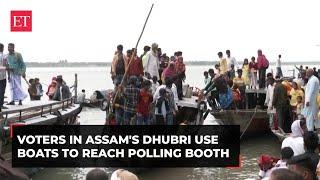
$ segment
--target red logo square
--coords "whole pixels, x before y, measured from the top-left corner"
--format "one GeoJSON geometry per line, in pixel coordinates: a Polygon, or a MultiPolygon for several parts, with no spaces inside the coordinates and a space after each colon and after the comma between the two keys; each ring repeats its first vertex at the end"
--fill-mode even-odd
{"type": "Polygon", "coordinates": [[[31,32],[32,30],[32,11],[11,11],[11,32],[31,32]]]}

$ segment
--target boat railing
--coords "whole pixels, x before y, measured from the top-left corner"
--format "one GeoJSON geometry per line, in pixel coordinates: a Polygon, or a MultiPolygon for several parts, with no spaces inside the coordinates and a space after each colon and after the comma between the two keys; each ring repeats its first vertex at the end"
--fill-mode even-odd
{"type": "Polygon", "coordinates": [[[23,114],[24,112],[28,112],[36,110],[38,113],[33,114],[33,116],[27,118],[38,117],[36,116],[45,117],[44,114],[52,114],[54,111],[62,109],[63,111],[70,107],[74,106],[75,97],[72,97],[61,101],[54,101],[40,105],[35,105],[30,107],[13,109],[14,110],[6,110],[2,112],[0,112],[0,116],[3,116],[3,120],[2,124],[5,125],[7,125],[9,121],[19,122],[23,122],[23,114]],[[17,116],[11,117],[7,117],[11,114],[14,115],[19,115],[17,116]]]}

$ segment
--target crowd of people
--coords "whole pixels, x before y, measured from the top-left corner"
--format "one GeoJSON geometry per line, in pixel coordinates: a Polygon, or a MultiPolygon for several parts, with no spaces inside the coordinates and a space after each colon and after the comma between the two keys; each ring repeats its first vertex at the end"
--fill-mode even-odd
{"type": "Polygon", "coordinates": [[[276,158],[268,155],[262,155],[258,161],[260,169],[259,176],[264,179],[281,180],[285,179],[284,173],[287,175],[290,174],[296,178],[293,179],[306,180],[314,180],[319,179],[316,177],[320,177],[319,150],[320,145],[319,138],[317,133],[312,131],[308,131],[307,129],[305,120],[297,120],[292,123],[291,128],[291,132],[290,136],[284,139],[281,146],[281,159],[276,158]],[[281,177],[277,177],[282,174],[284,174],[281,177]]]}
{"type": "MultiPolygon", "coordinates": [[[[276,73],[265,73],[269,66],[269,62],[259,49],[256,57],[252,57],[249,64],[248,59],[244,59],[242,67],[240,67],[235,58],[231,56],[230,50],[226,50],[227,58],[224,58],[222,51],[218,53],[219,63],[215,65],[215,70],[211,68],[204,72],[204,83],[205,87],[202,90],[207,97],[208,102],[210,103],[210,99],[213,100],[211,106],[223,109],[243,109],[255,99],[249,99],[249,102],[245,100],[246,89],[266,89],[266,94],[259,94],[259,97],[255,97],[261,108],[267,108],[270,118],[269,120],[271,129],[278,129],[278,126],[286,132],[290,132],[290,127],[293,121],[299,119],[306,118],[308,130],[311,131],[319,127],[318,114],[320,106],[319,85],[319,72],[316,68],[310,69],[307,67],[300,66],[299,71],[298,78],[295,79],[287,77],[283,77],[281,66],[281,55],[279,55],[276,64],[276,73]]],[[[250,97],[250,92],[246,94],[250,97]]],[[[252,90],[253,94],[256,92],[252,90]]]]}
{"type": "MultiPolygon", "coordinates": [[[[12,42],[8,44],[8,53],[4,55],[4,45],[0,43],[0,110],[8,108],[4,104],[5,92],[8,81],[10,85],[10,92],[11,96],[10,101],[7,105],[15,105],[15,101],[20,105],[22,105],[22,101],[26,99],[28,95],[22,88],[22,79],[26,81],[29,86],[28,90],[30,100],[40,100],[43,95],[43,90],[39,78],[32,78],[27,81],[26,78],[26,66],[23,60],[21,53],[15,51],[15,46],[12,42]]],[[[50,100],[62,100],[71,97],[70,89],[63,80],[61,75],[53,78],[51,83],[46,94],[50,100]]]]}
{"type": "Polygon", "coordinates": [[[170,58],[161,50],[155,42],[150,47],[146,45],[143,49],[144,51],[139,58],[136,49],[133,48],[126,51],[126,54],[123,53],[123,45],[118,45],[112,62],[111,71],[111,76],[114,82],[116,95],[114,99],[115,106],[113,115],[111,112],[109,119],[111,119],[110,124],[124,125],[133,124],[141,125],[158,124],[165,124],[172,125],[176,123],[175,116],[178,110],[177,104],[178,100],[182,100],[183,96],[182,84],[185,79],[185,74],[186,68],[183,59],[181,50],[173,54],[170,58]]]}

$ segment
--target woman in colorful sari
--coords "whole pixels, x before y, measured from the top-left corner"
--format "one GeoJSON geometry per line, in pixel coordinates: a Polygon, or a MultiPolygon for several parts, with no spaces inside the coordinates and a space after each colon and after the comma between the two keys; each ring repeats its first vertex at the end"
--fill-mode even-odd
{"type": "Polygon", "coordinates": [[[163,83],[164,85],[165,83],[165,79],[168,78],[175,78],[176,74],[175,66],[174,62],[170,62],[168,67],[164,69],[161,76],[161,80],[163,83]]]}

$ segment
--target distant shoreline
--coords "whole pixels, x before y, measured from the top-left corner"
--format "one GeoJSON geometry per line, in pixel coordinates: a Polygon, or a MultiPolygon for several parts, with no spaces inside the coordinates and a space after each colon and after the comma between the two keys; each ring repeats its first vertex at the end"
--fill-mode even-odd
{"type": "MultiPolygon", "coordinates": [[[[64,63],[66,62],[61,63],[55,62],[46,62],[42,63],[36,62],[26,62],[26,66],[29,67],[106,67],[111,66],[111,62],[70,62],[64,63]]],[[[218,63],[217,61],[186,61],[185,64],[188,65],[198,66],[209,65],[214,65],[218,63]]],[[[282,62],[282,65],[298,65],[296,66],[305,65],[320,65],[320,61],[309,61],[305,62],[282,62]]],[[[271,62],[270,65],[275,65],[275,62],[271,62]]],[[[242,62],[238,62],[241,64],[242,64],[242,62]]]]}

